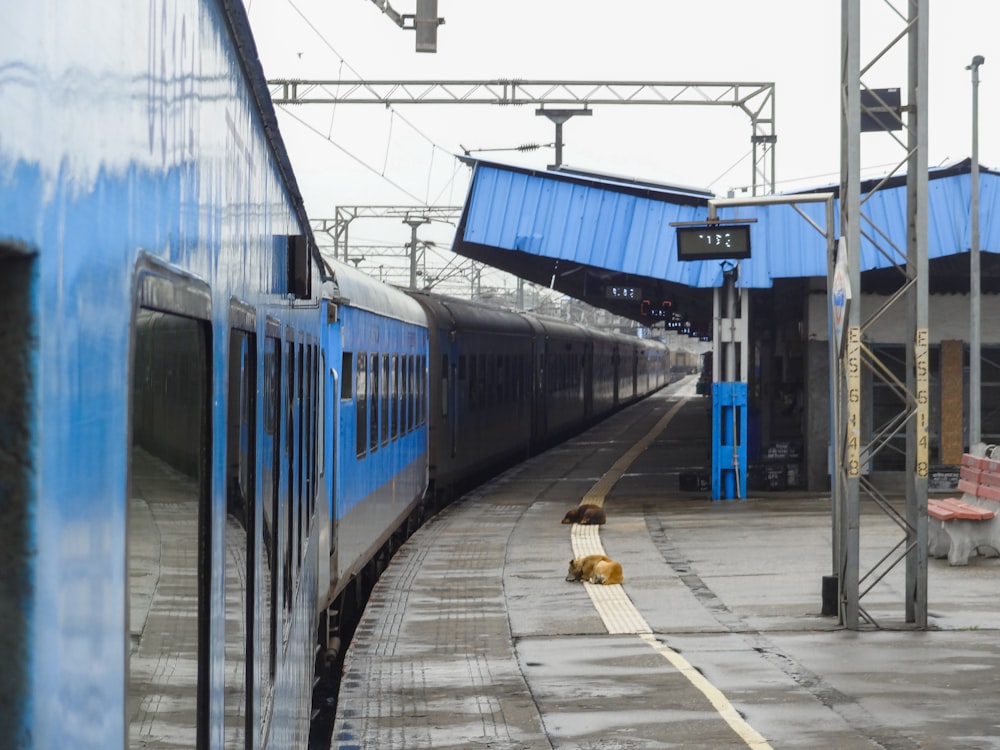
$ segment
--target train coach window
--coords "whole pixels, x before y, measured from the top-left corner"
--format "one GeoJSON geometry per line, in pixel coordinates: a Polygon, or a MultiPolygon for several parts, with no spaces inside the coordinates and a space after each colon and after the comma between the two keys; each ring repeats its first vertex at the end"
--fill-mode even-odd
{"type": "Polygon", "coordinates": [[[306,395],[305,390],[308,382],[305,369],[305,346],[299,342],[298,347],[297,376],[296,380],[297,446],[295,459],[297,478],[297,491],[294,502],[295,510],[295,550],[296,582],[297,578],[298,564],[302,557],[302,536],[303,526],[302,517],[305,492],[307,459],[306,454],[307,449],[306,438],[306,395]]]}
{"type": "Polygon", "coordinates": [[[382,446],[387,445],[389,441],[390,425],[389,427],[390,411],[390,371],[389,358],[388,354],[381,354],[382,369],[381,392],[381,401],[380,405],[381,413],[381,418],[380,422],[381,426],[382,446]]]}
{"type": "Polygon", "coordinates": [[[356,415],[356,453],[359,457],[365,455],[367,448],[367,426],[368,422],[367,409],[368,398],[367,393],[367,356],[363,351],[357,354],[357,366],[355,403],[356,415]]]}
{"type": "Polygon", "coordinates": [[[380,389],[379,376],[379,356],[373,353],[370,357],[370,364],[369,371],[371,380],[370,384],[369,421],[369,448],[371,452],[377,451],[379,440],[379,409],[378,409],[380,389]]]}
{"type": "Polygon", "coordinates": [[[417,397],[416,395],[415,364],[413,355],[408,355],[407,360],[407,431],[413,430],[415,426],[415,413],[417,397]]]}
{"type": "MultiPolygon", "coordinates": [[[[207,748],[210,602],[211,481],[209,428],[211,408],[210,328],[206,321],[140,306],[134,316],[131,379],[131,435],[127,521],[128,618],[130,635],[127,696],[130,747],[166,738],[188,738],[194,722],[196,737],[188,746],[207,748]],[[191,711],[157,711],[165,694],[181,705],[196,707],[191,711]]],[[[139,297],[144,299],[145,286],[159,287],[159,279],[140,279],[139,297]]],[[[166,282],[179,297],[184,288],[166,282]]]]}
{"type": "Polygon", "coordinates": [[[390,417],[391,427],[391,436],[394,441],[398,438],[400,431],[400,417],[405,407],[403,399],[404,395],[401,385],[400,378],[399,355],[393,354],[391,358],[392,385],[391,390],[391,404],[392,404],[390,417]]]}
{"type": "Polygon", "coordinates": [[[417,360],[417,368],[416,372],[417,378],[417,424],[421,425],[425,424],[427,417],[427,361],[425,355],[420,355],[417,360]]]}
{"type": "MultiPolygon", "coordinates": [[[[225,716],[226,735],[238,745],[243,744],[248,722],[252,716],[252,693],[246,687],[253,684],[253,655],[252,626],[255,618],[253,593],[255,589],[256,547],[252,543],[255,517],[256,419],[256,337],[246,331],[233,329],[229,336],[226,424],[226,490],[225,555],[225,716]]],[[[241,307],[230,311],[234,317],[247,317],[241,307]]],[[[240,320],[248,327],[253,325],[252,319],[240,320]]]]}
{"type": "Polygon", "coordinates": [[[345,351],[342,355],[342,361],[340,375],[340,396],[341,400],[350,400],[352,397],[352,380],[354,372],[354,366],[353,353],[345,351]]]}
{"type": "MultiPolygon", "coordinates": [[[[469,376],[468,381],[468,396],[470,407],[475,408],[477,404],[477,398],[478,394],[477,389],[478,382],[477,363],[477,359],[475,355],[470,355],[468,362],[468,372],[469,376]]],[[[461,357],[458,365],[461,370],[461,357]]]]}
{"type": "Polygon", "coordinates": [[[294,409],[295,389],[295,356],[294,331],[287,327],[286,334],[284,376],[283,384],[284,398],[285,429],[282,443],[284,447],[284,466],[286,480],[283,484],[284,520],[284,531],[282,535],[282,581],[283,643],[287,637],[292,607],[292,592],[293,570],[292,564],[293,518],[295,474],[294,469],[294,433],[295,415],[294,409]]]}
{"type": "Polygon", "coordinates": [[[324,427],[325,421],[323,417],[325,413],[326,381],[327,374],[325,352],[319,349],[316,376],[316,384],[317,401],[315,413],[317,436],[316,464],[317,468],[317,477],[325,476],[325,441],[326,437],[324,427]]]}
{"type": "Polygon", "coordinates": [[[8,718],[0,722],[0,747],[19,747],[26,741],[13,718],[27,715],[33,708],[28,702],[30,678],[29,652],[31,596],[29,583],[32,552],[30,510],[37,502],[37,490],[32,481],[36,468],[32,445],[40,437],[34,432],[31,361],[39,343],[33,333],[38,299],[32,299],[33,277],[37,272],[35,257],[13,251],[8,254],[0,244],[0,307],[3,323],[0,339],[0,357],[4,363],[4,373],[0,381],[0,475],[3,479],[4,522],[0,527],[0,545],[4,552],[4,576],[11,585],[5,585],[0,596],[0,614],[4,635],[0,642],[0,661],[4,670],[4,678],[0,683],[0,702],[8,718]]]}
{"type": "Polygon", "coordinates": [[[264,668],[261,677],[262,714],[261,725],[266,728],[273,704],[273,689],[276,670],[277,622],[277,560],[280,472],[281,365],[280,341],[272,335],[265,338],[264,355],[263,420],[264,428],[261,443],[263,527],[262,531],[261,600],[263,606],[259,649],[261,657],[260,662],[264,668]]]}

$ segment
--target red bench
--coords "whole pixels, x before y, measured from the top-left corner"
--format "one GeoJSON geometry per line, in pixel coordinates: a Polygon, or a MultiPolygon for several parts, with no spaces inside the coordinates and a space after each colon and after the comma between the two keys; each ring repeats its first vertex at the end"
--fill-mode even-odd
{"type": "Polygon", "coordinates": [[[995,517],[994,511],[969,504],[955,498],[948,498],[944,499],[928,499],[928,513],[931,517],[943,521],[948,521],[954,519],[959,519],[977,521],[989,520],[995,517]]]}
{"type": "Polygon", "coordinates": [[[929,554],[935,557],[947,557],[950,565],[966,565],[970,556],[981,547],[991,548],[995,553],[1000,554],[1000,521],[994,521],[1000,511],[1000,460],[992,458],[992,447],[986,457],[978,457],[967,453],[963,454],[958,488],[962,493],[960,498],[928,499],[927,513],[933,520],[929,525],[929,554]]]}

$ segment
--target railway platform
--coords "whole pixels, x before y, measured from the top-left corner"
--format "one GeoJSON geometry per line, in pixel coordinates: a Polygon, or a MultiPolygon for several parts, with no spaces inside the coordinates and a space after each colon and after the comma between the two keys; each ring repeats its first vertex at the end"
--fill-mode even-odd
{"type": "MultiPolygon", "coordinates": [[[[929,629],[917,631],[903,622],[903,572],[886,576],[864,597],[865,607],[882,628],[856,631],[842,629],[836,616],[822,616],[822,579],[832,571],[830,496],[791,492],[760,493],[745,500],[711,502],[708,493],[680,491],[678,475],[705,462],[708,401],[694,394],[694,378],[686,378],[572,440],[510,470],[447,508],[423,526],[396,554],[376,586],[346,656],[331,746],[337,750],[407,748],[521,750],[564,748],[622,750],[644,748],[1000,748],[1000,559],[976,557],[964,568],[929,559],[929,629]],[[600,550],[623,564],[623,585],[599,586],[564,581],[570,557],[600,550]],[[602,502],[609,518],[604,526],[561,525],[563,513],[586,499],[602,502]]],[[[865,514],[860,553],[879,557],[899,534],[880,510],[865,514]]]]}

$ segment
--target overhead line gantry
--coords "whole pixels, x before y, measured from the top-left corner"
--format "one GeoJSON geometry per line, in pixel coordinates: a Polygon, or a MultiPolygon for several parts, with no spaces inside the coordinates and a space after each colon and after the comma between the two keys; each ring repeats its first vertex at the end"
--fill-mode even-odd
{"type": "Polygon", "coordinates": [[[385,106],[409,104],[469,104],[506,106],[539,105],[536,114],[547,116],[556,124],[558,141],[561,134],[560,117],[589,112],[597,105],[672,105],[729,107],[738,109],[749,117],[751,124],[752,163],[752,195],[773,193],[775,182],[775,95],[773,82],[641,81],[574,81],[510,79],[427,81],[415,80],[329,80],[271,79],[268,85],[273,102],[278,105],[325,104],[380,104],[385,106]],[[552,110],[557,105],[578,108],[552,110]]]}

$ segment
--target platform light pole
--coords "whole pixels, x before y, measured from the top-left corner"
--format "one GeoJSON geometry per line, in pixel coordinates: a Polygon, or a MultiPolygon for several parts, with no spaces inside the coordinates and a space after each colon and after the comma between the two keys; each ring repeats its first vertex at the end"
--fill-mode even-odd
{"type": "Polygon", "coordinates": [[[972,125],[970,233],[970,373],[969,428],[968,432],[969,448],[981,441],[981,297],[979,233],[980,235],[979,204],[978,108],[979,68],[986,61],[982,55],[975,55],[967,69],[972,71],[972,125]]]}
{"type": "Polygon", "coordinates": [[[430,223],[431,220],[425,216],[408,216],[402,221],[411,227],[411,234],[409,266],[410,270],[409,277],[409,288],[414,291],[417,287],[417,251],[418,247],[417,230],[419,226],[426,223],[430,223]]]}

